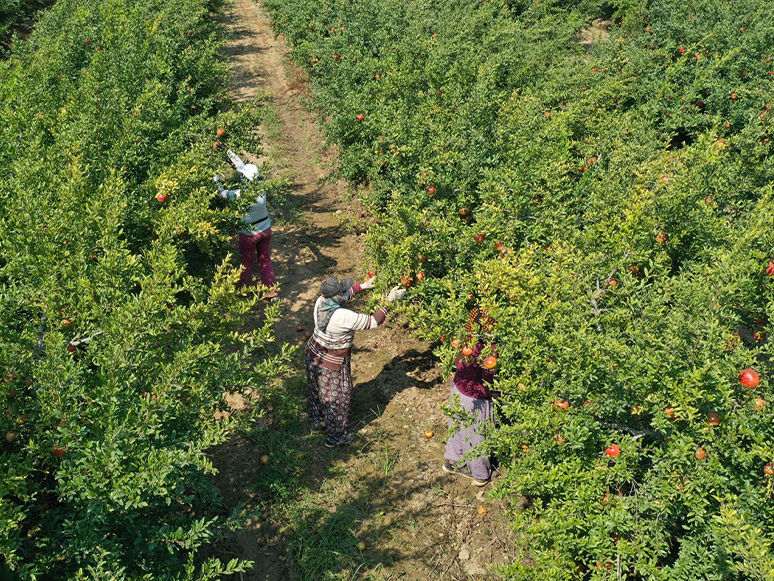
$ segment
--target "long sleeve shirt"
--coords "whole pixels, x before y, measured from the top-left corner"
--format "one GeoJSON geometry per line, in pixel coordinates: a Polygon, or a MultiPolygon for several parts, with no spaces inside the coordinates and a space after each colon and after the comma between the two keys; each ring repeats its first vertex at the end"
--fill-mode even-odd
{"type": "MultiPolygon", "coordinates": [[[[249,209],[247,214],[243,217],[246,227],[239,233],[247,235],[254,235],[267,230],[271,227],[271,222],[266,205],[266,193],[262,191],[253,204],[249,209]]],[[[219,189],[218,194],[225,199],[240,198],[241,194],[241,189],[231,190],[219,189]]]]}
{"type": "Polygon", "coordinates": [[[479,342],[474,346],[472,355],[467,357],[460,355],[455,362],[456,371],[454,375],[454,384],[461,393],[466,396],[477,399],[492,399],[493,395],[489,388],[493,382],[495,371],[482,367],[479,363],[479,358],[481,353],[484,348],[483,344],[479,342]]]}
{"type": "MultiPolygon", "coordinates": [[[[325,329],[318,328],[320,303],[325,300],[322,296],[317,299],[313,312],[315,326],[313,334],[308,344],[316,356],[320,357],[323,362],[323,366],[332,369],[339,369],[345,358],[349,356],[354,339],[355,331],[373,329],[385,321],[388,308],[384,307],[379,309],[371,315],[358,313],[343,307],[337,308],[331,316],[325,329]]],[[[347,292],[347,299],[351,298],[361,290],[360,285],[356,284],[347,292]]]]}

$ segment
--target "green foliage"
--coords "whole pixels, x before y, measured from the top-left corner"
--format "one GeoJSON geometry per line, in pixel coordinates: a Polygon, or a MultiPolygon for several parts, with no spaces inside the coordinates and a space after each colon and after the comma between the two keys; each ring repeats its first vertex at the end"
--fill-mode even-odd
{"type": "Polygon", "coordinates": [[[52,4],[54,0],[0,0],[0,54],[2,54],[2,49],[10,45],[12,40],[11,36],[15,33],[29,25],[37,12],[52,4]]]}
{"type": "Polygon", "coordinates": [[[421,337],[440,341],[436,351],[447,366],[455,357],[449,339],[461,336],[468,309],[479,302],[497,318],[501,426],[490,442],[509,473],[498,488],[503,497],[529,496],[532,508],[513,517],[526,559],[504,572],[513,579],[755,579],[772,577],[772,478],[763,467],[774,459],[769,329],[774,311],[774,277],[765,272],[774,256],[771,86],[774,69],[772,5],[749,1],[562,2],[553,0],[435,2],[386,0],[268,1],[278,29],[294,43],[293,61],[306,63],[329,138],[342,146],[341,173],[357,184],[379,220],[370,232],[370,251],[385,289],[402,278],[413,282],[404,310],[421,337]],[[762,384],[752,391],[739,385],[738,373],[749,366],[758,370],[762,384]],[[571,403],[565,412],[551,409],[557,397],[571,403]],[[607,457],[604,449],[616,442],[621,456],[607,457]],[[710,413],[720,414],[720,426],[707,425],[710,413]]]}
{"type": "Polygon", "coordinates": [[[10,59],[0,65],[0,121],[6,130],[0,151],[0,393],[4,409],[0,429],[7,435],[0,459],[0,559],[18,579],[208,579],[244,570],[248,563],[198,559],[198,549],[222,533],[225,520],[207,476],[214,471],[205,450],[225,439],[236,419],[215,420],[229,392],[253,398],[284,368],[289,353],[271,354],[272,324],[280,314],[277,306],[267,307],[251,332],[240,329],[258,301],[235,295],[237,274],[228,253],[244,208],[220,204],[211,176],[226,167],[225,156],[212,146],[216,127],[225,128],[231,148],[261,153],[251,130],[262,119],[260,106],[219,114],[227,69],[219,58],[222,34],[212,16],[219,3],[196,0],[62,0],[42,16],[28,42],[15,42],[10,59]]]}

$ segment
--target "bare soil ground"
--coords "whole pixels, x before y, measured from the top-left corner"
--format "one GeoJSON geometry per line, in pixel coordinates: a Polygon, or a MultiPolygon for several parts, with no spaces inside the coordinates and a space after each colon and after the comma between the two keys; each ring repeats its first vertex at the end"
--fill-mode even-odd
{"type": "Polygon", "coordinates": [[[377,330],[358,333],[351,363],[355,387],[350,428],[358,433],[349,446],[331,451],[323,446],[322,436],[310,433],[306,420],[302,330],[312,328],[311,310],[323,278],[332,274],[362,279],[368,267],[362,263],[363,231],[368,219],[344,184],[325,179],[336,162],[336,151],[326,146],[313,115],[305,107],[309,91],[302,71],[287,63],[288,49],[281,37],[275,37],[262,6],[250,0],[235,0],[224,20],[234,34],[226,53],[235,75],[234,95],[239,104],[267,92],[279,122],[273,130],[259,128],[268,161],[277,173],[293,178],[292,195],[301,211],[300,220],[279,222],[273,227],[273,261],[280,287],[282,317],[276,327],[276,344],[296,344],[292,374],[283,380],[283,388],[265,401],[270,410],[251,433],[237,436],[210,452],[218,473],[214,480],[228,510],[240,509],[247,526],[216,546],[215,554],[225,559],[237,557],[254,561],[254,568],[241,579],[265,581],[335,579],[431,580],[482,580],[498,578],[489,565],[510,563],[514,558],[506,505],[487,497],[492,484],[479,490],[468,480],[441,472],[447,420],[438,406],[448,397],[449,379],[442,376],[429,344],[413,339],[395,315],[377,330]],[[258,460],[264,453],[271,458],[265,465],[258,460]],[[436,434],[428,440],[424,431],[431,430],[436,434]]]}

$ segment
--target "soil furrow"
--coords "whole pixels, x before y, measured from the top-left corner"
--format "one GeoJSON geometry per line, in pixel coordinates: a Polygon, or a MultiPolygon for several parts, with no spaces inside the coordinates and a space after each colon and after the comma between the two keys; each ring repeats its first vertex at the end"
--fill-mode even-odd
{"type": "Polygon", "coordinates": [[[447,420],[438,407],[448,396],[448,387],[428,345],[413,338],[395,317],[377,330],[358,333],[351,363],[355,387],[350,428],[359,432],[352,444],[341,450],[326,450],[319,435],[310,434],[305,419],[305,382],[302,352],[302,330],[311,328],[311,309],[323,278],[329,275],[362,277],[368,266],[362,264],[363,226],[368,221],[343,183],[326,179],[336,160],[336,149],[326,147],[314,115],[307,110],[308,90],[303,71],[287,63],[288,50],[282,38],[275,38],[261,5],[248,0],[235,0],[224,19],[234,36],[225,53],[235,73],[234,95],[237,105],[268,92],[280,129],[259,128],[265,149],[259,161],[265,158],[276,173],[292,178],[292,195],[300,207],[301,219],[291,224],[280,220],[273,230],[273,263],[280,286],[282,317],[276,327],[277,344],[297,344],[293,375],[285,380],[281,393],[266,401],[271,410],[250,435],[235,437],[210,455],[219,472],[215,482],[229,511],[243,505],[248,525],[216,548],[220,558],[240,557],[255,561],[255,566],[243,579],[270,581],[298,579],[487,579],[487,564],[510,562],[506,507],[487,498],[484,492],[441,472],[447,420]],[[259,457],[268,453],[270,462],[262,466],[259,457]],[[483,504],[489,509],[484,517],[477,512],[483,504]],[[424,431],[433,430],[436,435],[427,440],[424,431]],[[365,542],[366,550],[359,551],[357,541],[365,542]]]}

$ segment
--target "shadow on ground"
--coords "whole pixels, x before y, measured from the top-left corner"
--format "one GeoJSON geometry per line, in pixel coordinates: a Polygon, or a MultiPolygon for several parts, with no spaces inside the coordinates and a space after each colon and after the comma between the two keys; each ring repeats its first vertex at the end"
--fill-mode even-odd
{"type": "Polygon", "coordinates": [[[438,371],[428,346],[404,350],[402,356],[389,359],[366,381],[356,384],[350,426],[358,435],[348,447],[327,449],[320,434],[311,434],[305,420],[305,377],[297,373],[264,401],[271,412],[250,431],[213,450],[210,456],[219,472],[214,481],[229,508],[245,504],[246,528],[220,543],[218,554],[253,560],[256,567],[243,578],[263,581],[343,579],[488,579],[487,564],[511,562],[508,524],[503,505],[486,497],[486,492],[470,485],[470,481],[441,472],[446,421],[437,406],[447,397],[448,386],[438,371]],[[264,453],[270,457],[265,465],[259,460],[264,453]],[[429,439],[424,436],[429,429],[436,435],[429,439]],[[488,512],[478,514],[483,505],[488,512]]]}

